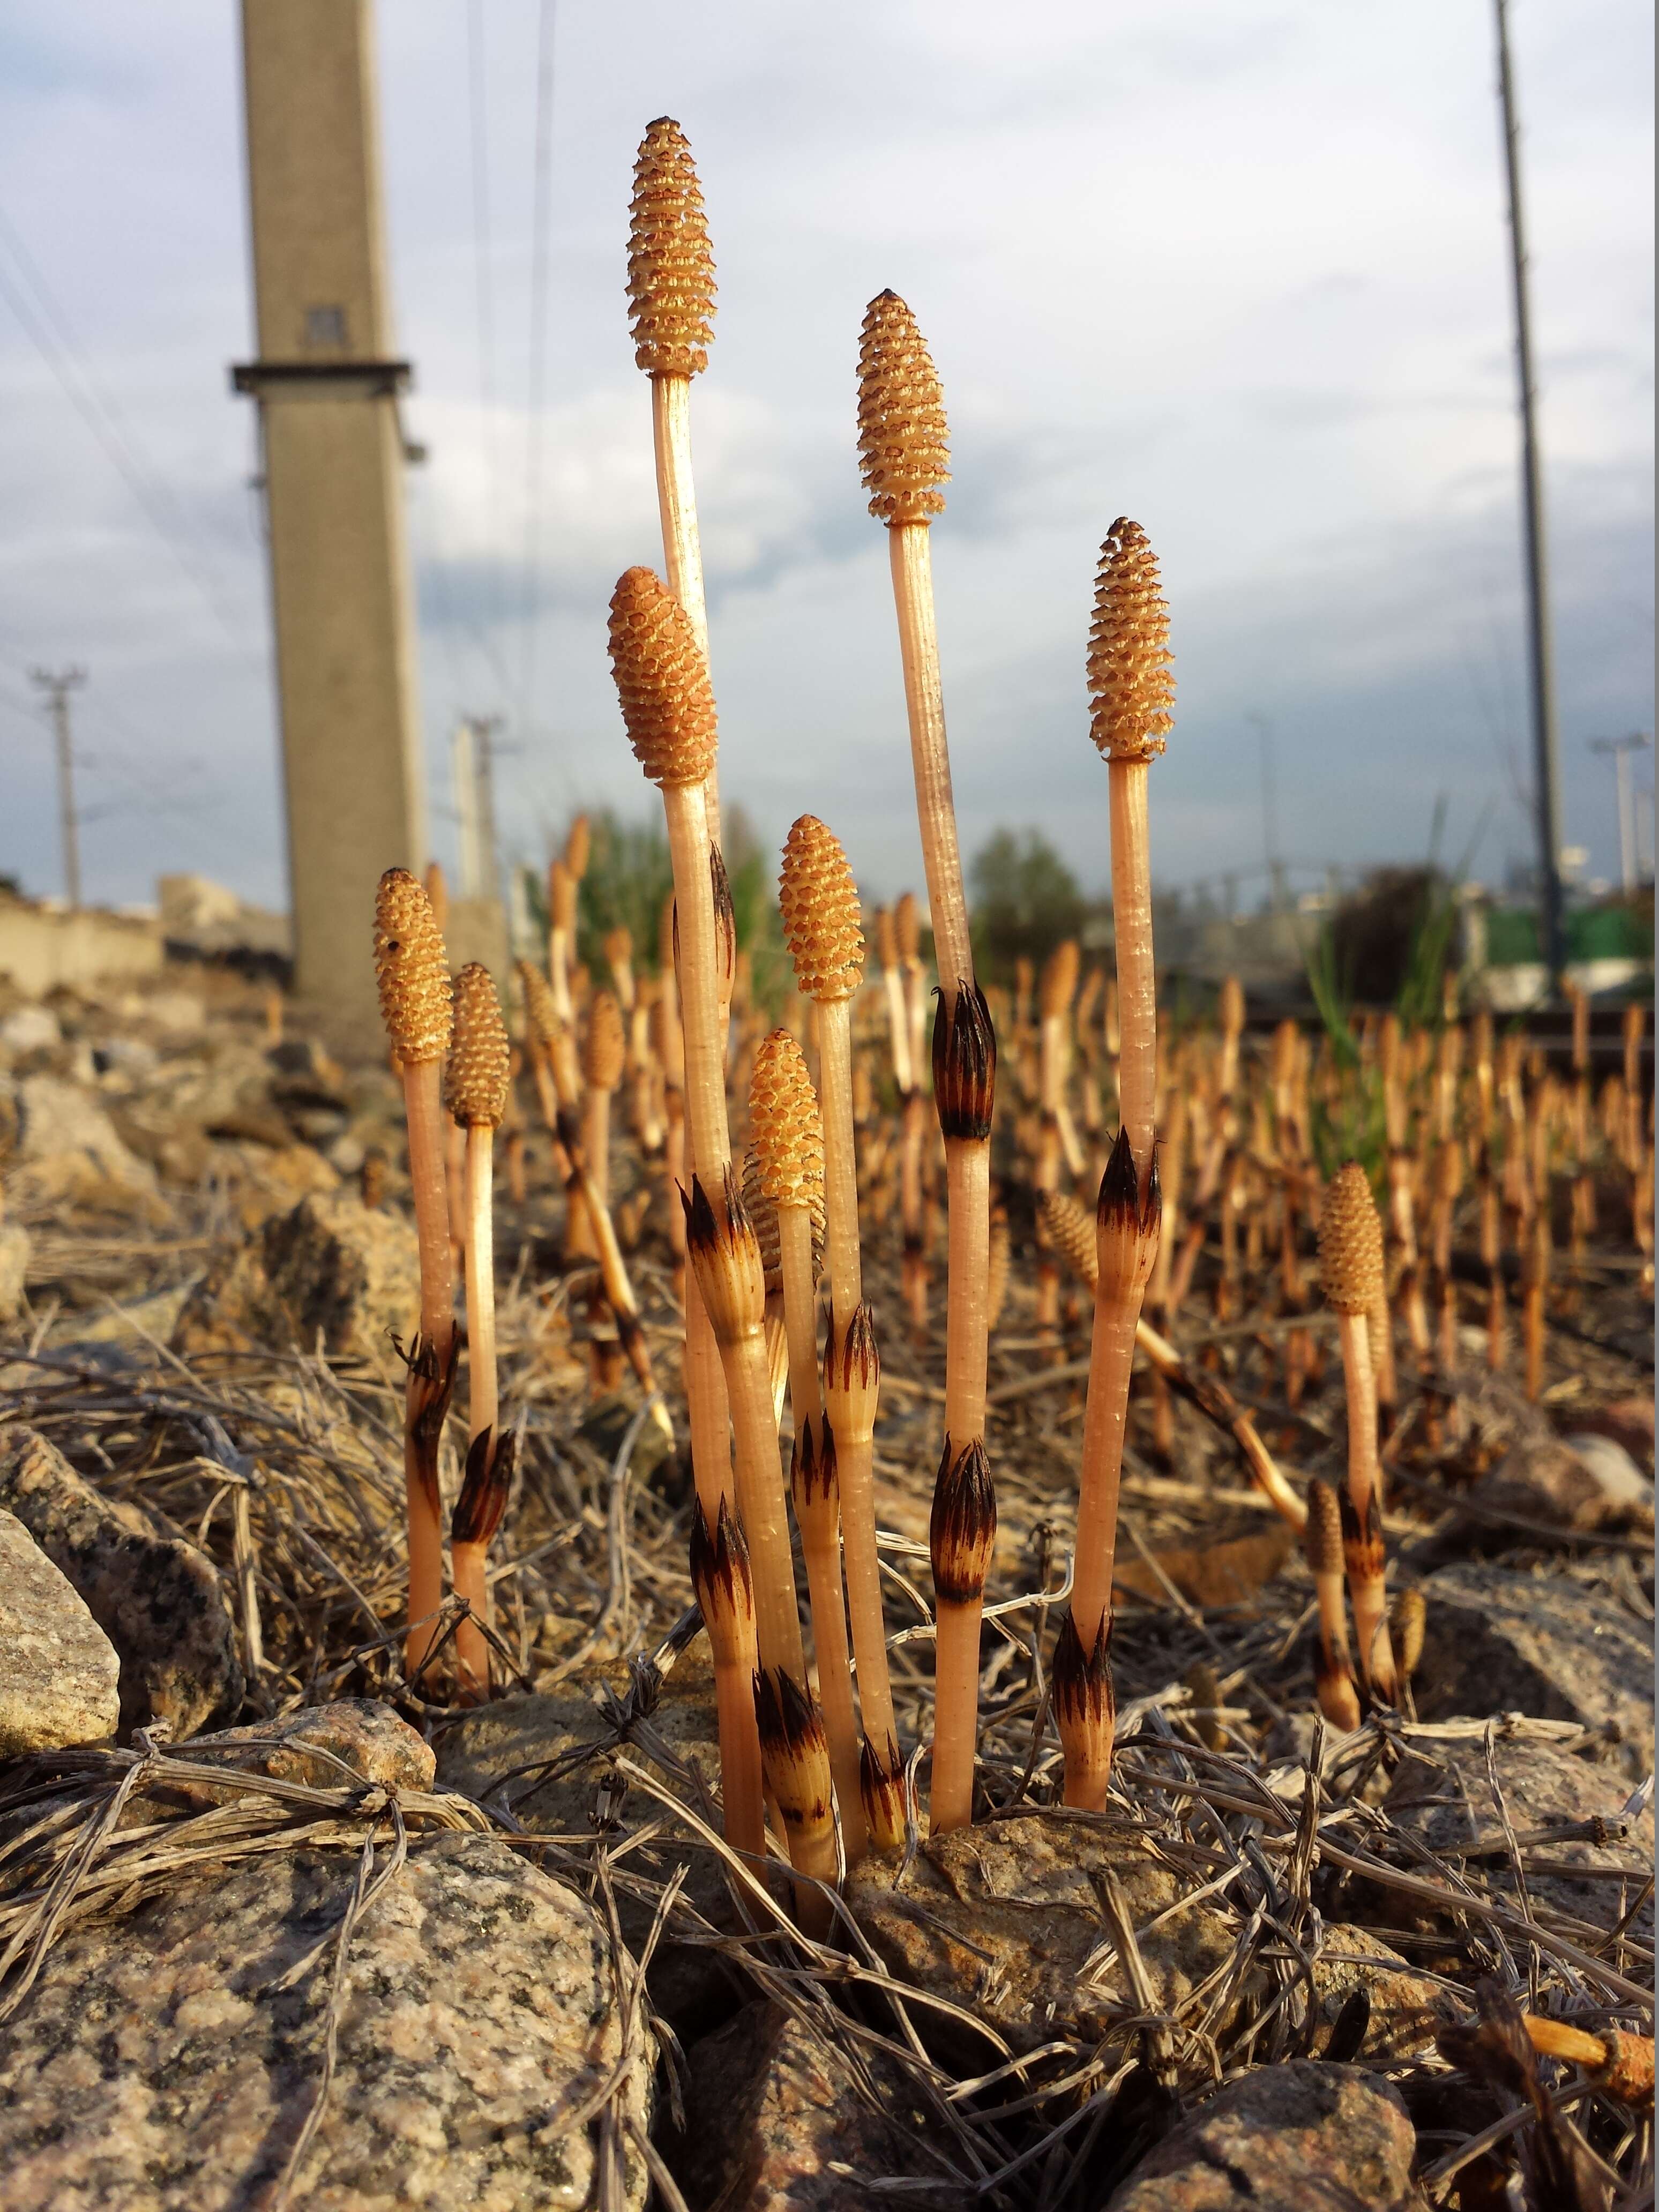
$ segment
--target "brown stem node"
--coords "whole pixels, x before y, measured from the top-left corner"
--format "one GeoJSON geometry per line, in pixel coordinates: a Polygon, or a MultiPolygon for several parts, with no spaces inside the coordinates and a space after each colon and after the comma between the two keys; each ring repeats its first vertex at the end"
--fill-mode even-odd
{"type": "Polygon", "coordinates": [[[975,1437],[958,1451],[947,1433],[937,1478],[930,1520],[930,1553],[937,1601],[940,1606],[974,1604],[981,1601],[994,1548],[998,1519],[995,1492],[983,1438],[975,1437]]]}
{"type": "Polygon", "coordinates": [[[994,1116],[997,1050],[994,1030],[984,993],[969,979],[956,979],[953,994],[939,995],[933,1034],[932,1060],[936,1109],[945,1139],[983,1142],[989,1138],[994,1116]]]}

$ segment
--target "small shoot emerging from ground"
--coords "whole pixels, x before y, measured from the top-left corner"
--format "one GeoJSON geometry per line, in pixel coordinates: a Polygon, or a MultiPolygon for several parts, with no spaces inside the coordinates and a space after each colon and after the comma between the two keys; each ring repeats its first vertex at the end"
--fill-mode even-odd
{"type": "Polygon", "coordinates": [[[394,867],[382,875],[376,897],[374,939],[374,962],[383,1021],[402,1073],[421,1282],[420,1328],[409,1351],[404,1419],[404,1455],[409,1570],[405,1670],[411,1680],[419,1674],[436,1636],[444,1583],[437,1454],[454,1375],[456,1348],[441,1071],[453,1036],[453,1008],[447,951],[426,890],[408,871],[394,867]]]}
{"type": "Polygon", "coordinates": [[[469,1377],[469,1443],[465,1474],[451,1522],[453,1585],[471,1610],[455,1632],[458,1681],[460,1701],[473,1704],[488,1697],[489,1684],[489,1646],[481,1625],[489,1625],[486,1553],[507,1506],[514,1462],[513,1434],[501,1430],[497,1388],[493,1225],[493,1145],[506,1111],[511,1066],[510,1045],[493,981],[485,967],[475,963],[464,967],[454,980],[453,1041],[445,1072],[449,1112],[465,1139],[465,1254],[469,1377]]]}

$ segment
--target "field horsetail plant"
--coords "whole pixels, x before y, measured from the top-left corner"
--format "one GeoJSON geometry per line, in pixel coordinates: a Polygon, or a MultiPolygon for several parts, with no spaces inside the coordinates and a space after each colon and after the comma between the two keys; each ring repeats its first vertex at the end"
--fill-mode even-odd
{"type": "Polygon", "coordinates": [[[990,1140],[995,1089],[996,1044],[988,1007],[976,981],[951,779],[932,582],[930,522],[944,511],[950,448],[941,383],[908,306],[889,290],[870,303],[860,335],[857,430],[861,473],[872,514],[886,525],[919,822],[940,988],[932,1048],[934,1097],[946,1154],[948,1250],[945,1431],[929,1532],[938,1615],[932,1826],[943,1832],[970,1820],[978,1730],[979,1653],[984,1583],[995,1540],[996,1501],[984,1437],[990,1281],[990,1140]]]}
{"type": "Polygon", "coordinates": [[[1160,1236],[1161,1213],[1155,1143],[1157,1043],[1147,800],[1147,771],[1172,726],[1168,620],[1154,556],[1139,525],[1120,519],[1102,549],[1088,657],[1092,736],[1108,766],[1117,985],[1121,1127],[1099,1188],[1097,1218],[1097,1279],[1082,1453],[1073,1597],[1054,1656],[1054,1704],[1064,1745],[1066,1803],[1095,1808],[1103,1802],[1111,1768],[1115,1705],[1109,1661],[1113,1567],[1129,1387],[1138,1324],[1160,1236]]]}

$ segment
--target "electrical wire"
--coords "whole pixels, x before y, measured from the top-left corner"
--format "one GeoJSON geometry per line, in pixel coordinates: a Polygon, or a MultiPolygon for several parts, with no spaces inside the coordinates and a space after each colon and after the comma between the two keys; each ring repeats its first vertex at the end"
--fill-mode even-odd
{"type": "Polygon", "coordinates": [[[258,674],[264,674],[264,660],[248,650],[246,640],[216,592],[210,574],[199,566],[189,518],[146,458],[113,398],[97,383],[71,325],[13,222],[0,209],[0,238],[15,264],[15,273],[0,259],[0,292],[74,408],[124,480],[141,509],[235,646],[258,674]]]}
{"type": "Polygon", "coordinates": [[[538,37],[534,167],[532,182],[532,237],[526,479],[527,500],[524,562],[524,658],[519,721],[521,730],[529,732],[534,694],[539,624],[538,591],[543,494],[543,405],[545,382],[547,299],[549,272],[556,0],[541,0],[538,37]]]}

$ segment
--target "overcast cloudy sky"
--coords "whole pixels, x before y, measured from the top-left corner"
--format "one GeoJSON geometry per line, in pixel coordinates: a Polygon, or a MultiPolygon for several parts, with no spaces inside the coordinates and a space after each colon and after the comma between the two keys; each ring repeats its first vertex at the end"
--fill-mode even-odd
{"type": "MultiPolygon", "coordinates": [[[[920,877],[882,531],[864,513],[852,441],[857,328],[867,298],[890,284],[914,307],[945,382],[956,476],[934,546],[948,717],[966,843],[1000,823],[1042,825],[1094,889],[1106,879],[1104,775],[1087,740],[1082,669],[1095,549],[1115,514],[1136,516],[1163,556],[1180,676],[1177,731],[1154,780],[1155,867],[1171,884],[1261,860],[1259,724],[1273,732],[1282,850],[1299,862],[1420,856],[1442,793],[1455,851],[1489,815],[1474,872],[1492,880],[1529,847],[1513,387],[1491,10],[1483,0],[1396,0],[1387,10],[1305,0],[1071,0],[1016,11],[990,0],[847,0],[831,10],[741,0],[562,0],[556,13],[543,495],[529,497],[530,313],[538,1],[381,0],[381,96],[397,325],[418,379],[408,421],[431,455],[409,483],[436,842],[448,852],[446,730],[458,708],[505,711],[515,742],[501,805],[508,839],[529,853],[577,802],[644,807],[605,661],[605,604],[622,567],[658,558],[646,385],[632,367],[622,286],[630,161],[644,124],[667,111],[688,130],[703,178],[722,286],[715,350],[696,392],[696,434],[726,789],[771,837],[809,808],[838,828],[866,885],[890,893],[920,877]],[[480,358],[469,18],[483,26],[491,356],[480,358]]],[[[278,902],[283,866],[251,407],[228,395],[225,364],[252,351],[235,9],[229,0],[9,0],[0,21],[0,869],[44,891],[58,885],[51,753],[29,691],[32,665],[82,662],[88,892],[143,899],[160,868],[196,867],[278,902]],[[19,318],[21,305],[82,395],[74,406],[19,318]]],[[[1568,836],[1614,866],[1613,778],[1588,739],[1651,726],[1650,18],[1639,0],[1514,0],[1542,384],[1568,836]]]]}

